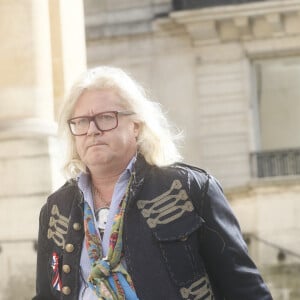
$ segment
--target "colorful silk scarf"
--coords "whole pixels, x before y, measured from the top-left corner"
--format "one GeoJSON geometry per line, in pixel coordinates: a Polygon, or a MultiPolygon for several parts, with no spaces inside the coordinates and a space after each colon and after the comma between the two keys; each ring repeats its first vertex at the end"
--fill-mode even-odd
{"type": "Polygon", "coordinates": [[[89,286],[100,299],[107,300],[139,300],[134,289],[131,277],[121,263],[123,226],[124,216],[128,195],[128,193],[132,178],[131,175],[127,189],[121,202],[119,207],[119,211],[115,217],[111,232],[108,252],[107,257],[103,257],[101,242],[96,227],[92,211],[90,206],[85,200],[84,205],[84,224],[86,240],[86,245],[92,268],[88,281],[89,286]]]}

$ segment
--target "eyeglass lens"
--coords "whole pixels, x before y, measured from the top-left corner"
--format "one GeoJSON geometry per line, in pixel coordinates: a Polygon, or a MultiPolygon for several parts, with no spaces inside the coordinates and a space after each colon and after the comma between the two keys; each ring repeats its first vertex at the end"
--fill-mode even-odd
{"type": "Polygon", "coordinates": [[[71,131],[74,135],[83,135],[87,133],[90,125],[90,121],[94,121],[97,128],[102,131],[106,131],[111,130],[117,127],[118,123],[117,112],[103,112],[105,113],[100,113],[91,117],[85,116],[87,117],[78,117],[70,119],[69,122],[70,127],[71,131]]]}

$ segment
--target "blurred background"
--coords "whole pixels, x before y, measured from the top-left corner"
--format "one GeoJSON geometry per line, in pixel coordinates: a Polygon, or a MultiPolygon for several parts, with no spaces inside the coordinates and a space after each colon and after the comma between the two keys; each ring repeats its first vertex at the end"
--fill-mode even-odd
{"type": "Polygon", "coordinates": [[[65,182],[61,172],[62,153],[56,133],[56,123],[60,106],[69,87],[77,76],[86,68],[105,64],[123,68],[144,85],[153,99],[161,102],[171,121],[185,132],[185,143],[182,149],[185,161],[205,169],[219,179],[238,219],[251,255],[272,292],[275,300],[300,300],[300,79],[300,0],[73,0],[0,0],[0,66],[0,243],[0,300],[32,299],[35,286],[36,246],[39,212],[48,195],[65,182]]]}

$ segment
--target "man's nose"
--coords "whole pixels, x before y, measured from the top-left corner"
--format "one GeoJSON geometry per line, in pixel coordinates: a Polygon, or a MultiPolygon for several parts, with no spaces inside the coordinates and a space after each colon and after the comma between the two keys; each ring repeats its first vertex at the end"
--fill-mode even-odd
{"type": "Polygon", "coordinates": [[[96,125],[94,120],[91,120],[89,124],[89,126],[87,134],[88,135],[102,134],[102,131],[98,129],[96,125]]]}

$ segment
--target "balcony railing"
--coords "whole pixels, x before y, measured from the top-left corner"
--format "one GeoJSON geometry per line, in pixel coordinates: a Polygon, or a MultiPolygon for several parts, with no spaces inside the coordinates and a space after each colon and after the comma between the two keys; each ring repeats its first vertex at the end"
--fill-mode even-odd
{"type": "Polygon", "coordinates": [[[285,176],[296,175],[300,175],[300,149],[288,149],[286,150],[266,151],[256,152],[251,154],[252,176],[261,178],[264,177],[285,176]]]}
{"type": "Polygon", "coordinates": [[[173,0],[173,9],[176,10],[182,10],[200,8],[215,6],[225,5],[232,4],[240,4],[254,2],[258,2],[267,1],[269,0],[173,0]]]}

